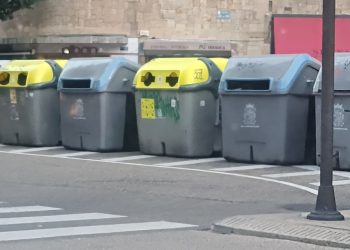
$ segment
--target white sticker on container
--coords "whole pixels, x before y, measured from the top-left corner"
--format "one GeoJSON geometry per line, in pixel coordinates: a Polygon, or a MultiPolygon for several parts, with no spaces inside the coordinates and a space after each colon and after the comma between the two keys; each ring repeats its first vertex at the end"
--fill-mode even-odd
{"type": "Polygon", "coordinates": [[[34,92],[32,91],[30,91],[29,94],[30,97],[33,97],[34,96],[34,92]]]}
{"type": "Polygon", "coordinates": [[[201,100],[200,103],[200,107],[205,107],[206,105],[206,104],[205,100],[201,100]]]}
{"type": "Polygon", "coordinates": [[[10,92],[10,103],[13,104],[17,104],[17,96],[16,89],[12,89],[11,87],[10,92]]]}
{"type": "Polygon", "coordinates": [[[160,84],[163,83],[164,83],[164,78],[161,76],[156,76],[155,78],[155,82],[160,84]]]}
{"type": "Polygon", "coordinates": [[[176,99],[171,99],[171,107],[174,108],[176,107],[176,99]]]}
{"type": "Polygon", "coordinates": [[[163,117],[162,110],[161,109],[157,109],[157,116],[158,118],[162,118],[163,117]]]}
{"type": "Polygon", "coordinates": [[[17,84],[17,78],[13,77],[10,77],[10,84],[17,84]]]}

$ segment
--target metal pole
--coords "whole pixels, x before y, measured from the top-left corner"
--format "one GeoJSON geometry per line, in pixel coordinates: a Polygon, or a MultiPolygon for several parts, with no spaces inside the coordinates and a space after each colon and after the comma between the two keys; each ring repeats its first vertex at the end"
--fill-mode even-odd
{"type": "Polygon", "coordinates": [[[334,165],[333,152],[333,118],[334,106],[333,102],[334,84],[334,72],[335,28],[335,0],[323,0],[323,25],[322,48],[322,84],[321,117],[321,150],[320,183],[316,204],[316,209],[307,216],[308,219],[313,220],[344,220],[344,216],[337,211],[336,206],[333,183],[333,169],[334,165]]]}

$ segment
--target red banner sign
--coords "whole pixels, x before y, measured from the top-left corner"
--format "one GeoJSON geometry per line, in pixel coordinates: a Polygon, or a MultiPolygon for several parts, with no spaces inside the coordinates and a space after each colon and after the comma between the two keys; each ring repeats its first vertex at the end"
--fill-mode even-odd
{"type": "MultiPolygon", "coordinates": [[[[322,56],[322,16],[294,16],[290,15],[288,16],[274,16],[273,21],[273,46],[272,52],[276,54],[284,54],[307,53],[320,60],[322,56]]],[[[342,17],[337,17],[336,22],[335,47],[336,52],[350,52],[350,16],[340,16],[342,17]]]]}

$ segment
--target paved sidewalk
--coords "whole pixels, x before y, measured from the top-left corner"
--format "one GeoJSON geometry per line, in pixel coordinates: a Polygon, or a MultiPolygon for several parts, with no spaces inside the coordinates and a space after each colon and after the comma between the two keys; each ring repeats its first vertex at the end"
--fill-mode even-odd
{"type": "Polygon", "coordinates": [[[337,221],[331,222],[306,220],[307,213],[301,213],[297,214],[293,213],[287,214],[271,214],[259,215],[237,216],[227,218],[212,225],[212,230],[216,232],[226,234],[233,233],[237,234],[263,237],[270,238],[291,240],[325,246],[329,246],[346,248],[350,248],[350,210],[340,212],[346,217],[345,221],[337,221]]]}

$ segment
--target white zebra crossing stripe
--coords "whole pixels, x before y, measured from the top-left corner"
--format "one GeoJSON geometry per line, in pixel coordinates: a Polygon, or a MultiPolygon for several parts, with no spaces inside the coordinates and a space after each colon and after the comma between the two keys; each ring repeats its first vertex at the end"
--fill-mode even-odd
{"type": "Polygon", "coordinates": [[[67,153],[54,155],[57,157],[63,157],[61,158],[68,157],[84,156],[88,155],[97,154],[96,152],[85,151],[81,152],[77,152],[67,153]]]}
{"type": "Polygon", "coordinates": [[[36,152],[50,150],[58,149],[62,149],[64,147],[58,146],[56,147],[39,147],[29,148],[13,150],[7,151],[10,153],[23,153],[36,152]]]}
{"type": "Polygon", "coordinates": [[[143,231],[158,230],[178,229],[183,228],[192,228],[197,227],[194,225],[186,224],[163,221],[156,221],[154,222],[134,223],[120,224],[104,225],[92,226],[70,227],[58,228],[42,229],[28,230],[14,231],[0,232],[0,242],[5,241],[27,240],[32,239],[37,239],[58,237],[71,236],[93,235],[102,234],[143,231]]]}
{"type": "MultiPolygon", "coordinates": [[[[333,181],[333,186],[348,185],[350,184],[350,180],[340,180],[336,181],[333,181]]],[[[320,183],[318,182],[314,183],[309,183],[312,185],[316,186],[320,186],[320,183]]]]}
{"type": "Polygon", "coordinates": [[[248,165],[246,166],[238,166],[234,167],[220,168],[214,168],[210,170],[213,171],[224,172],[237,171],[253,170],[260,169],[264,169],[271,168],[282,167],[278,165],[248,165]]]}
{"type": "MultiPolygon", "coordinates": [[[[315,171],[320,171],[320,167],[319,166],[309,165],[305,165],[307,166],[300,165],[302,166],[294,166],[294,167],[306,170],[315,171]]],[[[347,178],[350,178],[350,174],[349,172],[339,171],[335,171],[334,169],[333,174],[333,175],[347,178]]]]}
{"type": "Polygon", "coordinates": [[[4,218],[0,218],[0,226],[5,225],[25,224],[36,223],[60,222],[74,221],[89,220],[109,219],[126,217],[127,216],[98,213],[83,213],[79,214],[74,214],[54,215],[44,216],[24,217],[4,218]]]}
{"type": "Polygon", "coordinates": [[[319,171],[320,169],[320,167],[315,165],[294,165],[296,166],[292,166],[294,167],[305,170],[315,171],[319,171]]]}
{"type": "Polygon", "coordinates": [[[122,157],[110,158],[102,159],[99,161],[110,162],[118,162],[134,160],[144,159],[156,157],[152,155],[137,155],[135,156],[128,156],[122,157]]]}
{"type": "Polygon", "coordinates": [[[333,173],[334,175],[343,177],[350,178],[350,173],[349,172],[337,171],[333,171],[333,173]]]}
{"type": "Polygon", "coordinates": [[[274,174],[269,174],[263,175],[261,176],[272,178],[282,178],[291,177],[304,176],[317,175],[321,172],[319,171],[303,171],[299,172],[292,172],[288,173],[274,174]]]}
{"type": "Polygon", "coordinates": [[[20,206],[16,207],[0,207],[0,213],[15,213],[32,212],[39,212],[48,211],[52,211],[63,210],[60,208],[49,207],[43,206],[20,206]]]}
{"type": "Polygon", "coordinates": [[[203,159],[198,159],[182,161],[174,162],[164,163],[156,164],[156,166],[167,166],[165,167],[173,166],[177,166],[192,165],[196,164],[205,163],[214,162],[225,161],[224,158],[205,158],[203,159]]]}

